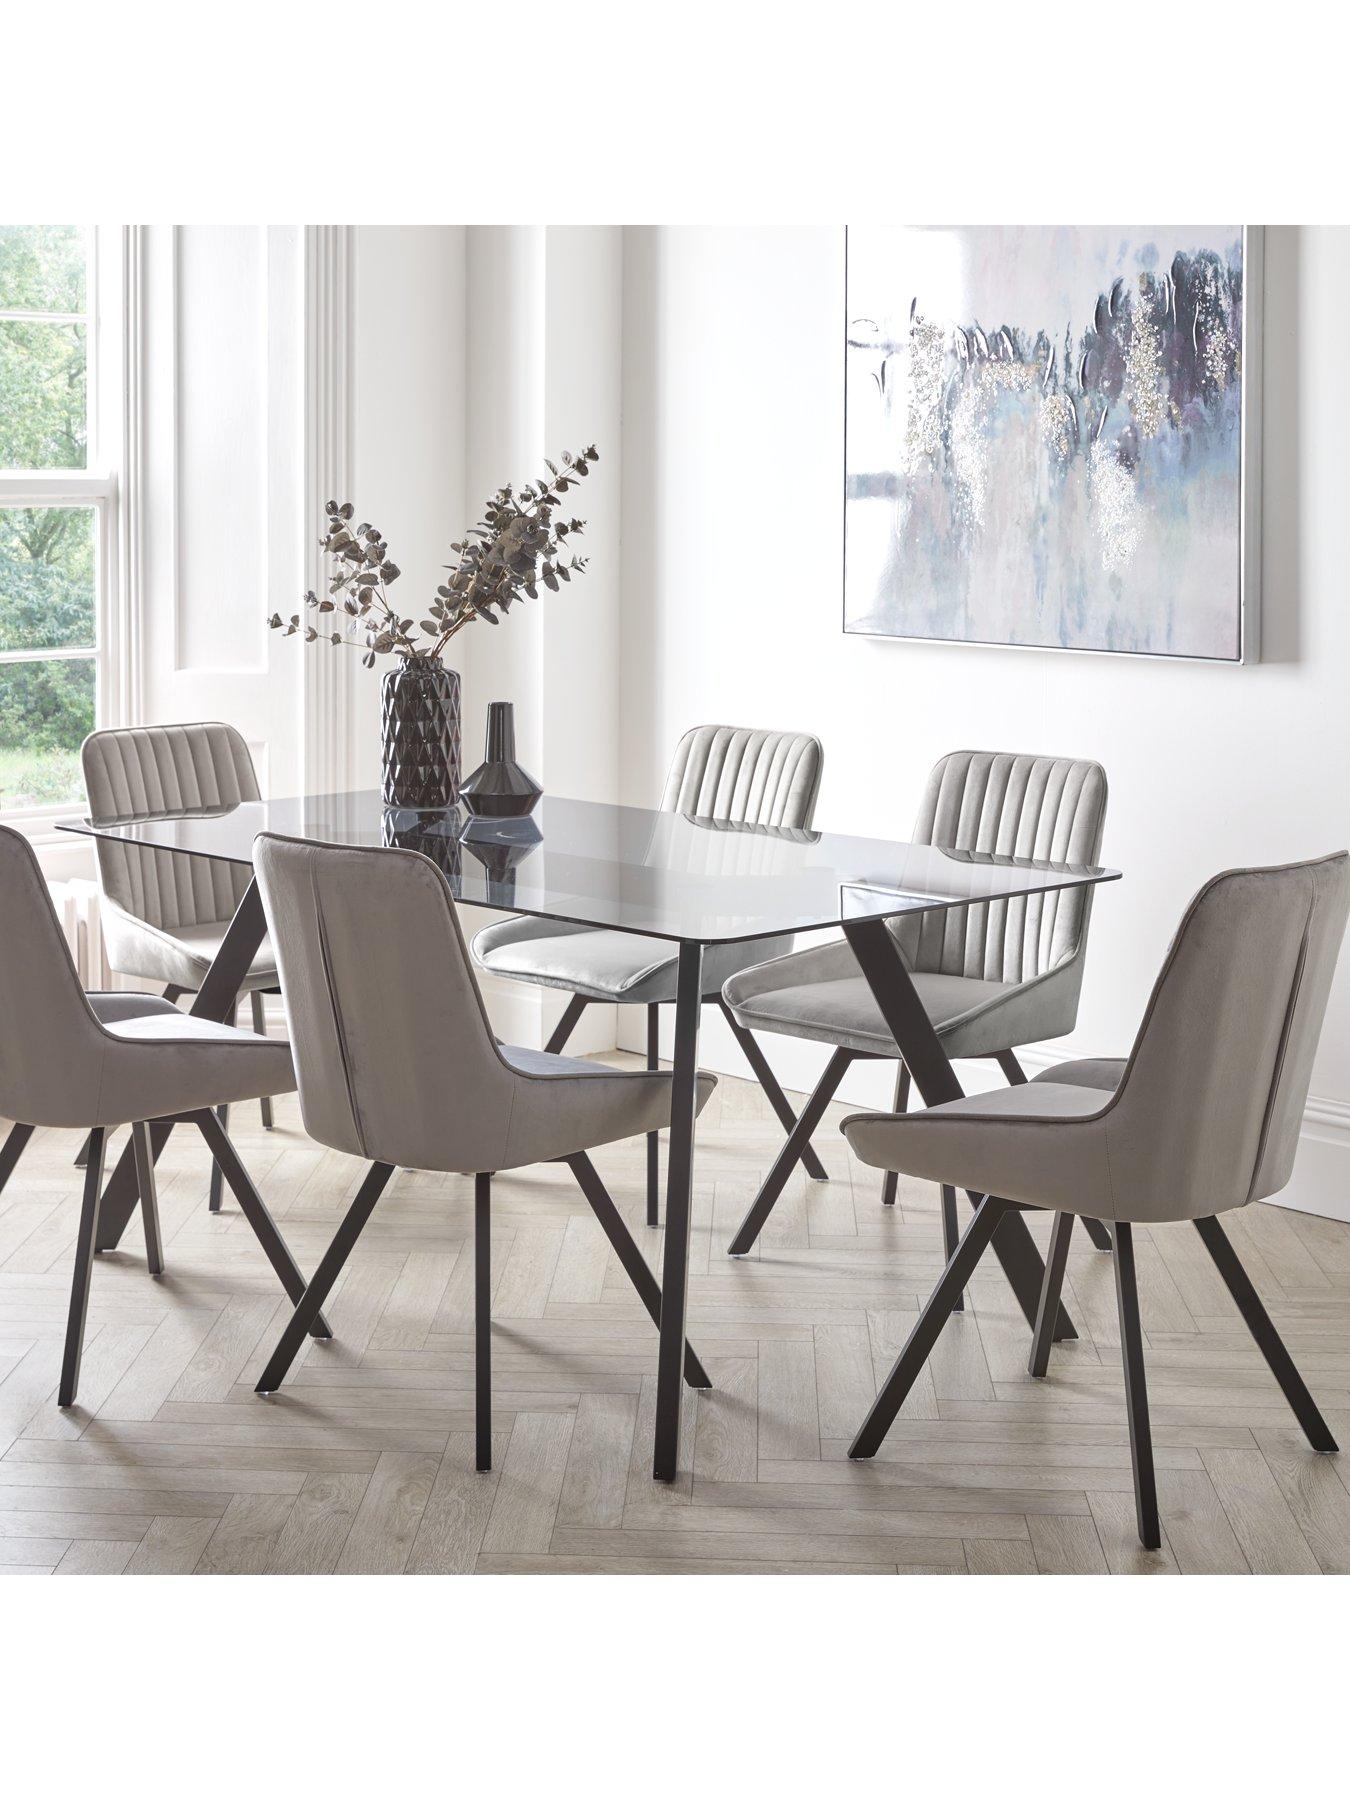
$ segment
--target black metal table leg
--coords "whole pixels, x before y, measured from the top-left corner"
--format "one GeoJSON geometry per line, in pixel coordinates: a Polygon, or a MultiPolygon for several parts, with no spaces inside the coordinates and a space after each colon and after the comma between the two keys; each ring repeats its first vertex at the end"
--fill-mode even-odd
{"type": "MultiPolygon", "coordinates": [[[[588,1155],[578,1153],[564,1159],[571,1170],[621,1264],[658,1330],[661,1317],[661,1289],[588,1155]]],[[[706,1389],[711,1387],[710,1379],[692,1348],[686,1344],[684,1368],[685,1381],[692,1387],[706,1389]]]]}
{"type": "Polygon", "coordinates": [[[729,1245],[727,1255],[736,1257],[748,1255],[801,1155],[802,1148],[820,1122],[855,1054],[848,1049],[836,1049],[755,1197],[729,1245]]]}
{"type": "Polygon", "coordinates": [[[80,1222],[78,1230],[71,1294],[57,1404],[64,1408],[73,1405],[77,1394],[86,1323],[94,1246],[100,1212],[105,1130],[101,1126],[90,1133],[80,1222]]]}
{"type": "MultiPolygon", "coordinates": [[[[211,1212],[218,1213],[222,1210],[223,1192],[222,1172],[219,1163],[213,1160],[210,1177],[208,1207],[211,1212]]],[[[230,1108],[228,1104],[224,1104],[216,1109],[215,1115],[222,1133],[228,1133],[230,1108]]]]}
{"type": "Polygon", "coordinates": [[[680,942],[678,964],[671,1116],[667,1170],[667,1191],[653,1474],[656,1480],[674,1481],[678,1467],[681,1395],[686,1333],[687,1288],[691,1238],[693,1153],[696,1098],[698,1037],[702,999],[702,945],[696,942],[680,942]]]}
{"type": "MultiPolygon", "coordinates": [[[[217,1167],[228,1181],[244,1216],[292,1302],[298,1305],[306,1294],[306,1283],[282,1236],[215,1113],[205,1109],[192,1117],[212,1154],[217,1167]]],[[[312,1334],[320,1338],[331,1338],[331,1330],[320,1312],[313,1321],[312,1334]]]]}
{"type": "Polygon", "coordinates": [[[131,1128],[146,1249],[148,1271],[153,1277],[163,1274],[163,1255],[153,1158],[150,1151],[150,1129],[144,1121],[134,1123],[131,1128]]]}
{"type": "MultiPolygon", "coordinates": [[[[883,919],[849,921],[843,926],[846,937],[926,1106],[932,1106],[963,1097],[963,1090],[913,984],[894,937],[883,919]]],[[[1030,1325],[1034,1326],[1045,1268],[1020,1212],[1007,1213],[993,1239],[993,1249],[1030,1325]]],[[[1062,1303],[1057,1312],[1055,1339],[1077,1337],[1062,1303]]],[[[977,1206],[983,1196],[971,1193],[971,1203],[977,1206]]]]}
{"type": "Polygon", "coordinates": [[[475,1467],[481,1473],[491,1469],[491,1282],[491,1173],[475,1174],[474,1244],[475,1264],[474,1280],[475,1402],[475,1467]]]}
{"type": "Polygon", "coordinates": [[[580,996],[572,994],[562,1015],[545,1045],[545,1052],[553,1054],[561,1053],[569,1039],[572,1031],[586,1009],[589,1002],[580,996]]]}
{"type": "MultiPolygon", "coordinates": [[[[190,1010],[190,1015],[223,1023],[232,1019],[242,985],[267,929],[256,881],[251,879],[190,1010]]],[[[100,1252],[116,1248],[139,1199],[133,1146],[127,1144],[103,1193],[95,1248],[100,1252]]],[[[156,1161],[174,1126],[159,1121],[151,1126],[150,1141],[151,1157],[156,1161]]]]}
{"type": "Polygon", "coordinates": [[[393,1166],[377,1162],[370,1165],[364,1180],[287,1325],[255,1389],[260,1394],[273,1394],[281,1385],[307,1333],[314,1332],[322,1316],[321,1309],[371,1213],[394,1172],[393,1166]]]}
{"type": "MultiPolygon", "coordinates": [[[[739,1023],[725,1001],[719,996],[716,1002],[781,1125],[790,1134],[797,1124],[797,1117],[753,1033],[739,1023]]],[[[830,1177],[808,1139],[801,1148],[801,1159],[810,1180],[827,1181],[830,1177]]]]}
{"type": "Polygon", "coordinates": [[[948,1262],[931,1297],[921,1313],[848,1452],[850,1459],[865,1459],[875,1455],[950,1316],[956,1300],[968,1282],[990,1241],[1015,1213],[1010,1203],[992,1195],[981,1198],[969,1226],[948,1262]]]}
{"type": "MultiPolygon", "coordinates": [[[[901,1060],[898,1066],[893,1102],[893,1111],[897,1114],[907,1113],[911,1081],[907,1065],[901,1060]]],[[[898,1191],[898,1174],[888,1170],[884,1175],[882,1191],[882,1205],[892,1205],[896,1203],[898,1191]]],[[[948,1246],[948,1256],[954,1246],[948,1246]]]]}
{"type": "Polygon", "coordinates": [[[1028,1369],[1032,1377],[1044,1377],[1047,1371],[1051,1347],[1050,1322],[1059,1302],[1075,1216],[1070,1213],[1055,1213],[1053,1222],[1044,1282],[1034,1330],[1028,1369]]]}
{"type": "Polygon", "coordinates": [[[15,1122],[0,1149],[0,1193],[4,1189],[26,1145],[33,1133],[34,1127],[15,1122]]]}
{"type": "MultiPolygon", "coordinates": [[[[646,1222],[649,1228],[656,1228],[659,1223],[659,1132],[649,1132],[646,1137],[646,1222]]],[[[660,1065],[659,1044],[659,1003],[649,1003],[646,1008],[646,1066],[649,1071],[657,1071],[660,1065]]]]}

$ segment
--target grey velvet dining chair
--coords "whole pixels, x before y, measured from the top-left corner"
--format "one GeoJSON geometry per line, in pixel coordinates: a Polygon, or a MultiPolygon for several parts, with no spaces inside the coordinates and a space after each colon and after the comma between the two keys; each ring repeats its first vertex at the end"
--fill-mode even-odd
{"type": "MultiPolygon", "coordinates": [[[[1075,1024],[1086,953],[1093,890],[1089,886],[892,920],[889,926],[942,1046],[950,1058],[994,1058],[1011,1083],[1026,1081],[1015,1048],[1068,1033],[1075,1024]]],[[[1107,800],[1106,774],[1096,762],[1037,755],[968,750],[947,754],[932,768],[916,819],[912,841],[962,852],[1094,865],[1100,854],[1107,800]]],[[[748,1254],[850,1064],[859,1059],[899,1059],[899,1051],[848,943],[840,939],[759,963],[728,979],[722,999],[742,1028],[827,1044],[834,1051],[821,1078],[729,1247],[731,1255],[748,1254]]],[[[949,1254],[958,1234],[956,1190],[944,1183],[941,1192],[944,1240],[949,1254]]],[[[899,1062],[894,1109],[905,1112],[910,1094],[909,1071],[899,1062]]],[[[895,1177],[888,1174],[881,1190],[884,1204],[896,1200],[895,1177]]],[[[1090,1222],[1095,1243],[1110,1247],[1100,1224],[1090,1222]]]]}
{"type": "MultiPolygon", "coordinates": [[[[164,1265],[155,1191],[150,1122],[168,1117],[197,1124],[289,1296],[298,1301],[305,1282],[213,1110],[224,1104],[289,1092],[295,1085],[288,1045],[184,1014],[162,997],[127,993],[85,995],[31,845],[18,832],[0,826],[0,1115],[14,1122],[0,1153],[0,1191],[4,1188],[36,1127],[88,1131],[89,1143],[59,1393],[63,1408],[76,1400],[101,1195],[107,1132],[131,1125],[149,1271],[158,1276],[164,1265]]],[[[315,1332],[326,1335],[327,1326],[317,1318],[315,1332]]]]}
{"type": "MultiPolygon", "coordinates": [[[[396,1167],[474,1176],[476,1457],[479,1470],[491,1467],[490,1214],[493,1176],[539,1162],[566,1162],[651,1319],[659,1325],[661,1291],[587,1152],[669,1124],[673,1078],[669,1072],[619,1072],[553,1053],[501,1045],[490,1028],[449,887],[437,866],[417,851],[329,846],[264,834],[257,839],[254,865],[277,952],[305,1129],[319,1143],[366,1160],[371,1167],[256,1386],[261,1394],[280,1387],[310,1323],[333,1285],[396,1167]]],[[[711,1384],[686,1343],[684,1378],[696,1387],[711,1384]]],[[[698,1076],[697,1107],[701,1111],[715,1084],[713,1076],[698,1076]]]]}
{"type": "MultiPolygon", "coordinates": [[[[101,928],[111,972],[157,983],[170,1001],[200,988],[251,876],[248,868],[219,859],[177,856],[166,851],[100,838],[96,844],[101,895],[101,928]]],[[[222,807],[261,798],[256,773],[246,742],[234,727],[217,721],[95,731],[83,742],[81,757],[89,814],[95,821],[222,807]]],[[[276,991],[278,977],[269,945],[264,941],[241,985],[249,997],[254,1032],[265,1036],[264,993],[276,991]]],[[[220,1171],[212,1168],[210,1210],[220,1210],[220,1171]]],[[[274,1121],[269,1097],[259,1101],[263,1125],[270,1130],[274,1121]]]]}
{"type": "Polygon", "coordinates": [[[1194,898],[1171,945],[1128,1058],[1069,1062],[1050,1068],[1027,1085],[963,1098],[909,1116],[857,1114],[841,1127],[856,1155],[873,1166],[966,1187],[984,1196],[849,1452],[855,1458],[875,1454],[1000,1221],[1012,1207],[1051,1209],[1055,1216],[1029,1366],[1032,1376],[1045,1376],[1073,1221],[1085,1215],[1108,1221],[1112,1237],[1139,1536],[1146,1549],[1161,1547],[1132,1234],[1134,1226],[1193,1222],[1314,1451],[1338,1448],[1220,1224],[1219,1215],[1278,1193],[1290,1180],[1319,1035],[1350,908],[1350,855],[1342,852],[1319,861],[1218,874],[1194,898]]]}
{"type": "MultiPolygon", "coordinates": [[[[647,1068],[659,1067],[659,1008],[676,1000],[676,946],[666,941],[571,924],[522,917],[490,925],[479,931],[471,942],[475,960],[484,973],[569,992],[569,1002],[547,1048],[561,1052],[586,1007],[596,1003],[645,1006],[647,1068]]],[[[687,731],[678,743],[661,800],[661,809],[723,823],[803,831],[811,826],[823,772],[823,749],[810,734],[707,724],[687,731]]],[[[791,948],[791,935],[752,943],[711,947],[703,960],[704,1002],[717,1003],[781,1123],[790,1130],[796,1116],[752,1034],[733,1017],[721,1000],[724,982],[740,968],[791,948]]],[[[650,1226],[658,1222],[658,1138],[650,1134],[647,1149],[647,1216],[650,1226]]],[[[825,1170],[808,1146],[808,1169],[814,1179],[825,1180],[825,1170]]]]}

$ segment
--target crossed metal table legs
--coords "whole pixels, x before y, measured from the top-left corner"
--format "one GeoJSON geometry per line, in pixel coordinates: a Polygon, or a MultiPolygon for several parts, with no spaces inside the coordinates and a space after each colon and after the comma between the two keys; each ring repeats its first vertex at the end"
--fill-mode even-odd
{"type": "MultiPolygon", "coordinates": [[[[677,1472],[692,1216],[692,1180],[703,948],[699,942],[681,942],[678,959],[672,1095],[653,1477],[673,1481],[677,1472]]],[[[929,1020],[883,919],[846,923],[844,931],[926,1105],[961,1097],[962,1088],[929,1020]]],[[[265,920],[256,882],[251,880],[191,1008],[192,1016],[221,1021],[231,1018],[248,969],[265,935],[265,920]]],[[[1019,1212],[1007,1212],[992,1245],[1029,1322],[1035,1322],[1044,1266],[1019,1212]]],[[[97,1250],[115,1249],[136,1206],[139,1194],[134,1146],[128,1145],[105,1189],[99,1211],[97,1250]]],[[[174,1126],[166,1120],[151,1126],[151,1156],[157,1159],[174,1126]]],[[[1055,1337],[1066,1338],[1077,1335],[1061,1305],[1055,1337]]]]}
{"type": "MultiPolygon", "coordinates": [[[[254,957],[265,937],[266,923],[256,881],[251,879],[190,1010],[190,1015],[218,1022],[233,1021],[238,997],[254,957]]],[[[99,1211],[95,1249],[102,1252],[116,1248],[137,1204],[139,1195],[134,1146],[128,1143],[105,1189],[99,1211]]],[[[173,1129],[173,1122],[159,1121],[150,1128],[151,1157],[157,1160],[173,1129]]]]}
{"type": "MultiPolygon", "coordinates": [[[[686,1334],[687,1288],[691,1234],[693,1144],[702,958],[702,945],[682,942],[679,952],[662,1307],[653,1474],[657,1480],[673,1481],[678,1469],[682,1349],[686,1334]]],[[[844,932],[925,1104],[934,1105],[962,1097],[962,1087],[919,998],[884,919],[847,922],[844,932]]],[[[1029,1324],[1035,1325],[1045,1267],[1020,1212],[1009,1208],[1002,1216],[992,1245],[1029,1324]]],[[[1077,1336],[1063,1304],[1058,1309],[1054,1337],[1061,1340],[1077,1336]]],[[[976,1205],[984,1197],[970,1195],[976,1205]]]]}

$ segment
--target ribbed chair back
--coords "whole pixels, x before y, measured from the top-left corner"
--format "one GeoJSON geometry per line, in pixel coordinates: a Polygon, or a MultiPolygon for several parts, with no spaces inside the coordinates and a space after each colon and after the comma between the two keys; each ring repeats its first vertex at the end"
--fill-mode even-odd
{"type": "MultiPolygon", "coordinates": [[[[944,756],[931,772],[913,832],[914,841],[961,851],[1065,863],[1095,864],[1100,854],[1107,798],[1105,771],[1094,761],[983,751],[961,751],[944,756]]],[[[1083,945],[1092,891],[1080,888],[947,910],[897,922],[895,929],[909,964],[916,971],[1015,983],[1028,981],[1069,961],[1083,945]]]]}
{"type": "MultiPolygon", "coordinates": [[[[214,722],[99,731],[86,738],[81,753],[90,817],[99,822],[225,807],[261,798],[251,755],[241,734],[229,724],[214,722]]],[[[97,849],[101,886],[106,897],[130,915],[167,931],[230,920],[248,884],[251,872],[240,864],[99,839],[97,849]]]]}
{"type": "Polygon", "coordinates": [[[811,825],[823,768],[823,753],[819,741],[809,734],[761,730],[723,725],[706,725],[689,730],[678,743],[661,801],[661,809],[731,823],[799,828],[811,825]]]}

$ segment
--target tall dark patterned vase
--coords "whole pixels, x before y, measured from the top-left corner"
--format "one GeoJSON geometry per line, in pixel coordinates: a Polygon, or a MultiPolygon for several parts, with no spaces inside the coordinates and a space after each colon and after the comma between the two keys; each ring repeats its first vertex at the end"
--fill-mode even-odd
{"type": "Polygon", "coordinates": [[[438,662],[400,658],[395,667],[385,674],[382,685],[383,799],[385,806],[437,810],[455,805],[460,789],[461,675],[438,662]]]}

